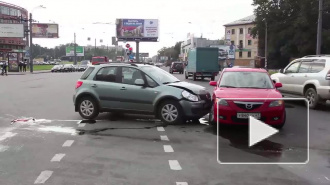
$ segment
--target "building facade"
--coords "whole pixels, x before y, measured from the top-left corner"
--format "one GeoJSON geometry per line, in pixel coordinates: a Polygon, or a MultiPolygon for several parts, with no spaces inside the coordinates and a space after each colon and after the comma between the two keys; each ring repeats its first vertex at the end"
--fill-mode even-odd
{"type": "MultiPolygon", "coordinates": [[[[28,18],[28,11],[25,9],[16,5],[0,1],[0,24],[15,24],[19,23],[24,24],[25,30],[29,29],[28,28],[28,23],[21,20],[27,20],[28,18]]],[[[23,55],[22,50],[24,50],[25,46],[27,46],[27,37],[25,34],[25,38],[16,38],[0,37],[0,59],[6,59],[7,57],[6,55],[11,52],[15,52],[19,54],[19,55],[23,55]]]]}
{"type": "Polygon", "coordinates": [[[230,23],[224,25],[225,27],[225,37],[227,45],[231,45],[236,47],[234,65],[241,66],[248,66],[255,67],[255,63],[258,57],[258,39],[251,36],[251,32],[252,30],[255,26],[255,17],[256,16],[252,15],[230,23]]]}

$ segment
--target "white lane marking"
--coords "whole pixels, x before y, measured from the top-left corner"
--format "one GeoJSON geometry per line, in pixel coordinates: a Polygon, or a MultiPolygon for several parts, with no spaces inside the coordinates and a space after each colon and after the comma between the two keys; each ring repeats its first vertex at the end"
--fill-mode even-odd
{"type": "Polygon", "coordinates": [[[51,176],[53,173],[53,171],[42,171],[40,175],[38,177],[34,183],[35,184],[42,184],[46,182],[51,176]]]}
{"type": "Polygon", "coordinates": [[[69,140],[65,141],[65,143],[61,146],[66,147],[70,147],[74,142],[74,140],[69,140]]]}
{"type": "Polygon", "coordinates": [[[209,125],[207,120],[204,119],[206,118],[200,118],[199,120],[200,124],[209,125]]]}
{"type": "Polygon", "coordinates": [[[188,183],[186,182],[176,182],[176,185],[188,185],[188,183]]]}
{"type": "Polygon", "coordinates": [[[77,126],[80,127],[85,127],[86,124],[85,123],[81,123],[77,126]]]}
{"type": "Polygon", "coordinates": [[[169,141],[169,137],[168,139],[167,135],[161,135],[160,137],[162,141],[169,141]]]}
{"type": "Polygon", "coordinates": [[[83,121],[81,120],[77,122],[78,125],[83,121]]]}
{"type": "Polygon", "coordinates": [[[62,159],[66,154],[56,154],[51,160],[51,162],[60,162],[62,159]]]}
{"type": "Polygon", "coordinates": [[[157,127],[157,130],[160,131],[165,131],[164,127],[157,127]]]}
{"type": "Polygon", "coordinates": [[[182,170],[182,169],[178,161],[176,160],[169,160],[169,163],[171,170],[182,170]]]}
{"type": "Polygon", "coordinates": [[[13,137],[18,133],[9,132],[5,132],[4,135],[0,136],[0,141],[3,141],[11,137],[13,137]]]}
{"type": "Polygon", "coordinates": [[[169,152],[174,152],[174,151],[171,145],[164,145],[163,148],[164,146],[164,151],[168,153],[169,152]]]}

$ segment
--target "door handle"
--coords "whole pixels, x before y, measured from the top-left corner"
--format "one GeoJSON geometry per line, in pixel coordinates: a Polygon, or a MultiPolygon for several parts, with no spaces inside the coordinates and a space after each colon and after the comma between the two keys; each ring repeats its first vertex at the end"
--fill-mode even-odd
{"type": "Polygon", "coordinates": [[[92,84],[94,85],[91,85],[91,87],[95,87],[94,88],[98,86],[96,84],[92,84]]]}
{"type": "Polygon", "coordinates": [[[119,90],[126,90],[126,87],[123,87],[119,90]]]}

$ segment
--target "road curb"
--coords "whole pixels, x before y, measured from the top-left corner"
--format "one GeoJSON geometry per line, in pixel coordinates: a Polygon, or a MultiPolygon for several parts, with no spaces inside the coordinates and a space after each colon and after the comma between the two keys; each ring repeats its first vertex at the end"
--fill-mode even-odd
{"type": "Polygon", "coordinates": [[[15,73],[9,72],[8,71],[8,75],[25,75],[38,74],[47,73],[51,73],[51,71],[50,70],[47,70],[43,71],[36,71],[32,73],[27,71],[28,72],[23,72],[17,73],[13,72],[15,73]]]}

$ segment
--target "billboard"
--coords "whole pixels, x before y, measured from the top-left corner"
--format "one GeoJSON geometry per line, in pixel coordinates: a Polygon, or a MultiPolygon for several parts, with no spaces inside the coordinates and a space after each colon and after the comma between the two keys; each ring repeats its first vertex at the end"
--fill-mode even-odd
{"type": "Polygon", "coordinates": [[[24,38],[24,25],[22,24],[0,24],[0,37],[18,38],[24,38]]]}
{"type": "Polygon", "coordinates": [[[140,57],[149,57],[149,53],[139,53],[140,57]]]}
{"type": "MultiPolygon", "coordinates": [[[[67,46],[66,49],[66,56],[74,56],[74,46],[67,46]]],[[[84,47],[80,46],[76,46],[76,56],[84,56],[84,47]]]]}
{"type": "Polygon", "coordinates": [[[219,59],[222,60],[229,59],[234,60],[235,58],[235,46],[233,45],[227,46],[229,45],[214,45],[209,47],[215,47],[219,48],[219,59]]]}
{"type": "Polygon", "coordinates": [[[158,40],[158,34],[159,30],[158,19],[117,19],[116,22],[116,27],[117,39],[120,41],[135,41],[139,40],[140,41],[144,41],[157,42],[158,40]]]}
{"type": "Polygon", "coordinates": [[[33,23],[32,26],[32,37],[35,38],[59,38],[59,31],[58,24],[37,23],[33,23]]]}

